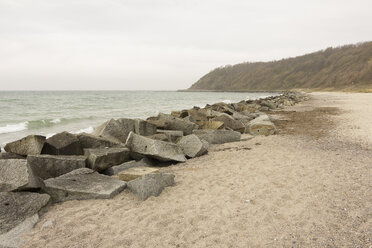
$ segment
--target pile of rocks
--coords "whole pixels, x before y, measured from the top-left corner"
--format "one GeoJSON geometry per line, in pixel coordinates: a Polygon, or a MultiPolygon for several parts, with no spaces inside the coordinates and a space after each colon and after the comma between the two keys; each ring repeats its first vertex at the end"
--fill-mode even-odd
{"type": "Polygon", "coordinates": [[[158,196],[165,187],[174,185],[174,175],[160,172],[157,166],[181,162],[207,153],[210,145],[239,141],[242,133],[249,133],[253,135],[272,135],[277,130],[265,111],[283,108],[307,99],[304,94],[288,92],[278,96],[252,101],[243,101],[231,104],[218,103],[201,108],[195,107],[189,110],[173,111],[170,115],[162,113],[155,117],[151,117],[146,120],[121,118],[116,120],[112,119],[95,128],[92,134],[81,133],[76,135],[66,132],[59,133],[49,138],[37,135],[31,135],[7,144],[4,148],[6,152],[0,153],[0,217],[0,246],[15,247],[21,244],[18,233],[37,223],[39,211],[49,203],[96,198],[104,199],[113,197],[127,187],[141,199],[144,200],[151,196],[158,196]]]}

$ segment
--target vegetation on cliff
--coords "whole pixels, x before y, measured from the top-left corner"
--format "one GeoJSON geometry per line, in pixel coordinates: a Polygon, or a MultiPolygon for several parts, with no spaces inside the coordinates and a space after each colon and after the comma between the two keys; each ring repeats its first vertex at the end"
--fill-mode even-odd
{"type": "Polygon", "coordinates": [[[334,48],[330,48],[301,56],[269,62],[250,62],[216,68],[212,71],[204,76],[191,86],[189,90],[237,91],[266,90],[312,89],[323,90],[351,90],[372,89],[372,42],[366,42],[353,45],[347,45],[334,48]]]}

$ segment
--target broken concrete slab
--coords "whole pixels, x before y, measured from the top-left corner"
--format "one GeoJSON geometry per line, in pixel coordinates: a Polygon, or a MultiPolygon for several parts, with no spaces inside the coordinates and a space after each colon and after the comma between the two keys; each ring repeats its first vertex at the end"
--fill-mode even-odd
{"type": "Polygon", "coordinates": [[[141,136],[131,132],[128,137],[126,144],[129,149],[136,155],[151,157],[161,161],[172,161],[185,162],[186,160],[182,150],[179,146],[175,144],[157,140],[155,140],[141,136]]]}
{"type": "Polygon", "coordinates": [[[130,157],[130,150],[127,148],[98,148],[96,149],[84,149],[84,154],[88,157],[87,162],[87,167],[97,171],[102,171],[111,167],[115,165],[118,165],[131,160],[130,157]]]}
{"type": "Polygon", "coordinates": [[[98,199],[106,199],[111,198],[118,194],[126,187],[126,183],[120,180],[115,179],[109,176],[103,175],[95,171],[88,168],[81,168],[68,173],[56,178],[51,178],[44,181],[45,185],[43,190],[50,195],[55,202],[61,202],[71,200],[98,199]]]}
{"type": "Polygon", "coordinates": [[[19,140],[6,144],[4,148],[7,152],[25,156],[28,155],[35,155],[40,154],[43,148],[46,138],[45,136],[35,135],[30,135],[28,136],[23,138],[19,140]]]}
{"type": "Polygon", "coordinates": [[[0,160],[0,191],[7,192],[17,190],[21,190],[34,189],[41,188],[42,182],[39,178],[35,176],[33,172],[27,163],[27,160],[23,159],[8,159],[4,160],[0,160]]]}
{"type": "Polygon", "coordinates": [[[193,134],[182,137],[177,144],[181,147],[184,153],[187,157],[192,158],[203,155],[208,152],[209,144],[206,140],[202,140],[197,136],[194,134],[193,134]]]}
{"type": "Polygon", "coordinates": [[[129,133],[132,131],[135,131],[135,121],[131,119],[123,118],[121,118],[116,120],[112,119],[95,128],[92,134],[98,136],[100,136],[116,140],[116,141],[121,143],[125,143],[129,133]]]}
{"type": "Polygon", "coordinates": [[[16,154],[12,153],[5,152],[1,152],[0,155],[0,159],[26,159],[26,157],[16,154]]]}
{"type": "Polygon", "coordinates": [[[83,151],[79,140],[76,136],[76,135],[66,132],[62,132],[55,135],[54,135],[46,140],[41,154],[58,155],[83,155],[83,151]]]}
{"type": "Polygon", "coordinates": [[[157,131],[158,133],[162,133],[166,135],[167,135],[168,139],[169,142],[173,142],[173,143],[180,139],[182,136],[183,138],[183,131],[175,130],[162,130],[158,129],[157,131]]]}
{"type": "Polygon", "coordinates": [[[145,174],[155,173],[159,171],[159,169],[155,168],[148,167],[142,166],[138,166],[140,167],[133,167],[123,171],[117,174],[118,178],[123,181],[130,181],[142,176],[147,175],[145,174]]]}
{"type": "Polygon", "coordinates": [[[132,180],[128,182],[128,188],[142,200],[146,200],[148,197],[153,196],[159,196],[165,187],[172,186],[175,184],[174,179],[174,175],[170,173],[150,173],[152,174],[147,174],[139,178],[132,180]]]}
{"type": "Polygon", "coordinates": [[[108,138],[101,137],[90,134],[84,133],[80,133],[82,134],[78,134],[77,137],[79,139],[81,146],[83,149],[92,148],[102,148],[119,147],[124,146],[124,144],[112,139],[108,138]]]}
{"type": "Polygon", "coordinates": [[[258,117],[249,122],[248,127],[248,132],[253,135],[266,135],[264,136],[272,135],[275,133],[276,129],[275,125],[271,122],[268,116],[264,114],[265,115],[261,115],[258,117]]]}
{"type": "Polygon", "coordinates": [[[240,121],[235,119],[231,116],[227,114],[224,113],[212,119],[214,121],[219,121],[223,122],[225,127],[241,133],[244,133],[246,128],[245,129],[245,125],[240,121]]]}
{"type": "Polygon", "coordinates": [[[200,139],[204,139],[206,141],[210,144],[220,144],[224,143],[240,141],[241,135],[241,133],[235,131],[229,130],[195,130],[192,132],[200,138],[200,139]]]}
{"type": "Polygon", "coordinates": [[[199,121],[198,124],[201,130],[202,129],[212,129],[210,130],[224,129],[225,127],[224,122],[220,121],[214,121],[208,120],[210,121],[199,121]]]}
{"type": "Polygon", "coordinates": [[[39,212],[39,210],[47,204],[50,198],[50,196],[46,194],[42,194],[30,192],[0,192],[0,229],[0,234],[7,232],[22,222],[25,218],[30,217],[39,212]]]}
{"type": "Polygon", "coordinates": [[[183,131],[184,135],[187,135],[192,133],[192,129],[193,130],[198,128],[198,125],[192,122],[169,115],[161,113],[160,113],[157,118],[160,120],[164,120],[165,124],[164,128],[162,129],[171,130],[178,130],[183,131]]]}
{"type": "Polygon", "coordinates": [[[104,174],[110,176],[115,175],[122,171],[126,170],[133,167],[146,166],[148,167],[153,166],[156,164],[151,160],[147,158],[144,158],[138,161],[135,160],[129,161],[119,165],[113,166],[101,172],[104,174]]]}
{"type": "Polygon", "coordinates": [[[153,135],[157,133],[157,127],[156,125],[144,120],[139,119],[135,119],[135,133],[144,136],[148,136],[153,135]]]}
{"type": "Polygon", "coordinates": [[[37,176],[44,180],[50,178],[57,177],[77,169],[86,167],[86,163],[87,157],[83,156],[74,156],[62,155],[58,156],[54,155],[29,155],[27,158],[28,165],[36,176],[37,176]]]}

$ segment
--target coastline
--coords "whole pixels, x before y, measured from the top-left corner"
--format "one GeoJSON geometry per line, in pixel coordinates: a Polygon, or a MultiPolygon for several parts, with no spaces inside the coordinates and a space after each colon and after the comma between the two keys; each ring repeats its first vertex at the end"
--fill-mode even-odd
{"type": "Polygon", "coordinates": [[[28,233],[25,247],[211,247],[233,246],[238,247],[289,247],[346,247],[354,246],[367,247],[372,244],[371,237],[371,165],[372,132],[371,128],[372,94],[311,93],[312,100],[270,114],[275,118],[275,124],[280,127],[279,134],[272,136],[257,136],[252,139],[244,134],[241,141],[213,146],[207,155],[161,169],[175,173],[177,185],[165,189],[160,196],[142,202],[127,190],[108,200],[96,200],[70,201],[51,206],[33,230],[28,233]],[[311,115],[300,114],[311,111],[311,115]]]}

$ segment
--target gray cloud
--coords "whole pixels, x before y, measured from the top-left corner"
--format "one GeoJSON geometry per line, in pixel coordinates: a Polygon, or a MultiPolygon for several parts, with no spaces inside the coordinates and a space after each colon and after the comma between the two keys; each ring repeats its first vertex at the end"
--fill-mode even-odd
{"type": "Polygon", "coordinates": [[[218,66],[246,61],[265,61],[299,55],[328,47],[368,40],[372,40],[372,23],[370,19],[371,1],[320,0],[312,1],[289,0],[279,1],[240,1],[210,0],[198,1],[160,0],[156,1],[144,0],[105,0],[66,0],[62,1],[50,0],[0,0],[0,90],[45,89],[175,89],[186,88],[207,72],[218,66]]]}

